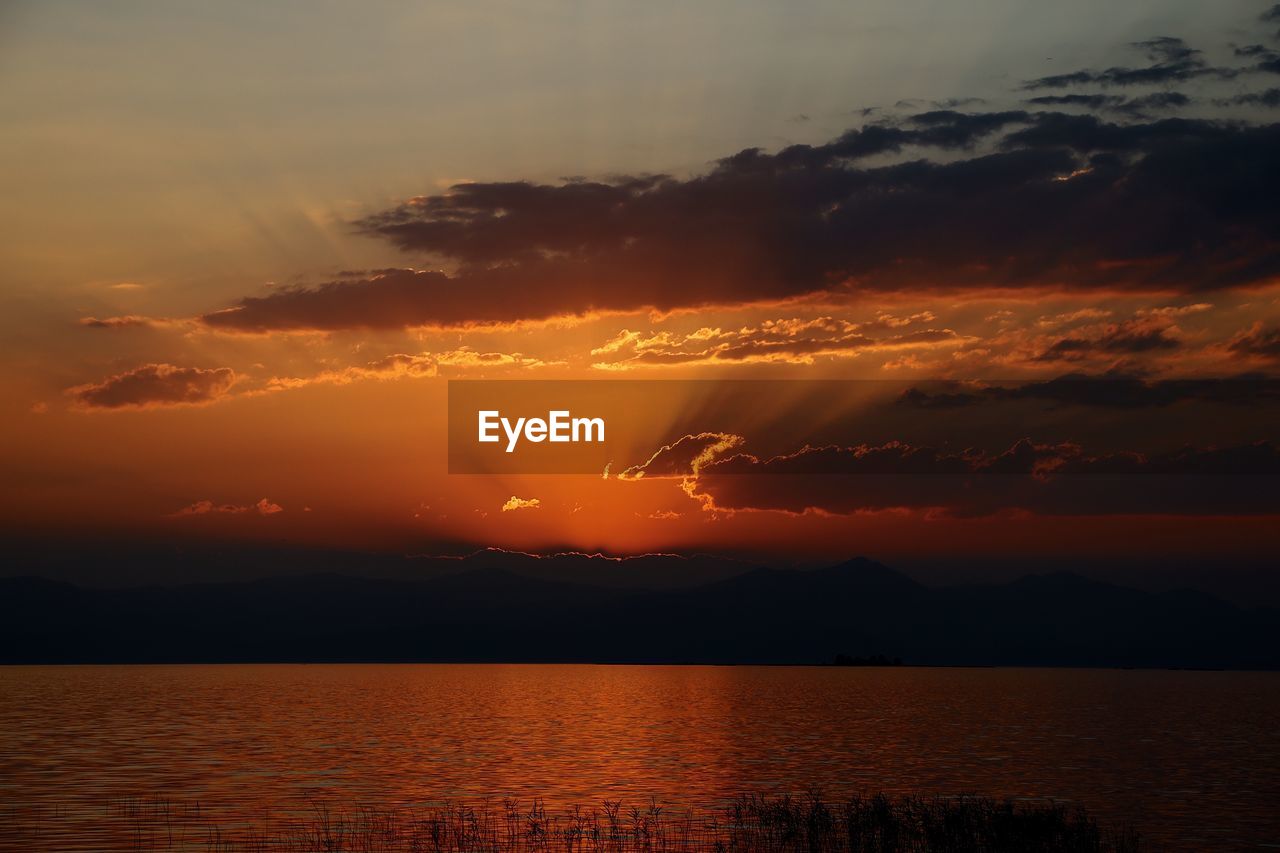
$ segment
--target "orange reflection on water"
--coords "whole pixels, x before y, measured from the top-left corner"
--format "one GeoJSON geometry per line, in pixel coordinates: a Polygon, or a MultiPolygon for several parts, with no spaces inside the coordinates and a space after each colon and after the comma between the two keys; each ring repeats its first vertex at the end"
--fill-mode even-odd
{"type": "Polygon", "coordinates": [[[739,792],[821,790],[830,797],[868,791],[1060,798],[1081,802],[1104,819],[1128,820],[1163,844],[1190,839],[1264,839],[1280,833],[1272,806],[1280,792],[1280,737],[1272,724],[1280,707],[1280,674],[894,668],[381,665],[280,666],[0,667],[0,759],[8,818],[0,843],[14,843],[37,825],[63,849],[109,849],[113,842],[101,835],[105,805],[120,798],[160,796],[201,805],[226,819],[258,820],[306,809],[308,799],[413,806],[459,799],[543,798],[551,810],[612,800],[714,808],[739,792]]]}

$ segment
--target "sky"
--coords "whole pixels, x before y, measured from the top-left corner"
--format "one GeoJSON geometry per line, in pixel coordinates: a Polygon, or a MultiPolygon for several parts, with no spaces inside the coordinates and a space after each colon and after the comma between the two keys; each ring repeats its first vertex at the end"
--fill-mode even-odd
{"type": "Polygon", "coordinates": [[[1280,6],[1253,2],[866,2],[862,3],[0,3],[0,260],[1,523],[12,540],[277,544],[396,553],[461,553],[478,548],[739,554],[770,558],[1058,558],[1259,560],[1276,549],[1276,374],[1280,350],[1280,6]],[[660,404],[675,411],[607,475],[449,475],[446,408],[449,379],[856,380],[856,402],[832,406],[798,390],[694,419],[694,386],[675,384],[660,404]]]}

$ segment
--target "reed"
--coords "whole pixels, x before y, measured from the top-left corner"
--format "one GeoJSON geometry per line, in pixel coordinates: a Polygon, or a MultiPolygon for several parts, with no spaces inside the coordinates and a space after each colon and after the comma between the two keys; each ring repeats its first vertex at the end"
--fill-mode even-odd
{"type": "Polygon", "coordinates": [[[983,851],[1129,853],[1140,848],[1133,830],[1103,827],[1081,808],[1046,801],[1028,802],[984,798],[865,795],[830,801],[815,794],[805,796],[743,796],[716,810],[672,810],[654,802],[642,808],[627,808],[615,800],[551,813],[540,799],[526,805],[513,801],[447,804],[429,807],[349,805],[315,801],[298,813],[258,821],[222,820],[197,804],[177,805],[164,799],[121,801],[108,812],[121,834],[112,832],[126,850],[205,851],[212,853],[895,853],[983,851]]]}

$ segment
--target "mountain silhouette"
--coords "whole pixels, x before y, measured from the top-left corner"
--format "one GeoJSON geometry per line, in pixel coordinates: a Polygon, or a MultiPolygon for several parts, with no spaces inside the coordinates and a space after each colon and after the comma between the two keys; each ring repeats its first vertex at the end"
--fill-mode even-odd
{"type": "Polygon", "coordinates": [[[571,583],[489,566],[415,580],[367,578],[327,572],[250,581],[96,589],[32,577],[0,579],[0,660],[6,663],[238,661],[446,661],[818,664],[843,659],[900,658],[908,664],[1122,666],[1275,668],[1280,661],[1280,613],[1266,608],[1245,609],[1196,591],[1146,592],[1065,573],[1027,576],[1008,583],[929,587],[870,559],[858,558],[828,568],[807,570],[761,568],[691,587],[636,589],[607,578],[601,584],[571,583]]]}

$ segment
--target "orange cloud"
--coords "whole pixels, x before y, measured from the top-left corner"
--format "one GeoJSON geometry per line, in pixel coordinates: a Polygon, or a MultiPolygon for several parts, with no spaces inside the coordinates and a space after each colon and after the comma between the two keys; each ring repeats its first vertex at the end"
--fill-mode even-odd
{"type": "Polygon", "coordinates": [[[1255,323],[1248,329],[1238,333],[1226,344],[1227,351],[1235,357],[1271,361],[1280,360],[1280,328],[1266,329],[1260,321],[1255,323]]]}
{"type": "Polygon", "coordinates": [[[616,476],[621,480],[639,480],[645,478],[684,478],[696,474],[701,467],[721,455],[741,445],[744,440],[742,436],[725,433],[705,432],[682,436],[674,442],[663,446],[642,463],[624,470],[616,476]]]}
{"type": "Polygon", "coordinates": [[[273,377],[266,383],[265,392],[289,390],[317,384],[344,385],[367,380],[390,380],[404,378],[428,378],[438,376],[442,367],[464,370],[488,368],[537,368],[557,364],[518,353],[478,352],[466,346],[458,349],[436,353],[422,353],[414,355],[402,353],[393,354],[364,364],[326,371],[306,377],[273,377]]]}
{"type": "Polygon", "coordinates": [[[1082,327],[1054,341],[1033,359],[1037,361],[1077,361],[1095,356],[1110,357],[1179,349],[1183,345],[1182,330],[1167,319],[1169,315],[1156,313],[1124,322],[1082,327]]]}
{"type": "Polygon", "coordinates": [[[663,331],[648,334],[626,329],[590,352],[594,356],[605,357],[591,366],[600,370],[627,370],[639,367],[756,363],[812,364],[819,357],[853,357],[863,352],[958,345],[966,340],[949,328],[928,328],[910,332],[897,331],[907,326],[936,319],[932,312],[922,312],[905,318],[882,312],[872,321],[858,323],[832,317],[777,319],[733,330],[705,327],[684,335],[663,331]]]}
{"type": "Polygon", "coordinates": [[[467,368],[506,367],[535,368],[560,364],[564,362],[551,362],[525,355],[521,353],[479,352],[465,346],[457,349],[436,354],[435,359],[440,366],[467,368]]]}
{"type": "Polygon", "coordinates": [[[210,500],[203,500],[195,502],[177,511],[170,513],[168,517],[180,517],[213,514],[244,514],[254,512],[260,515],[267,516],[273,515],[283,512],[283,507],[265,497],[250,505],[223,504],[219,505],[210,500]]]}
{"type": "Polygon", "coordinates": [[[501,512],[507,512],[528,509],[537,509],[541,507],[541,502],[538,498],[523,499],[513,495],[502,505],[501,512]]]}
{"type": "Polygon", "coordinates": [[[277,391],[290,390],[317,384],[344,385],[367,380],[385,380],[409,377],[413,378],[434,377],[438,374],[437,361],[428,354],[413,355],[397,353],[360,365],[325,371],[306,377],[273,377],[267,381],[264,391],[277,391]]]}
{"type": "Polygon", "coordinates": [[[118,328],[138,326],[150,326],[152,322],[151,318],[135,315],[120,316],[103,318],[91,317],[84,317],[79,321],[81,325],[93,328],[118,328]]]}
{"type": "Polygon", "coordinates": [[[153,328],[157,329],[174,328],[197,329],[198,325],[195,321],[180,318],[152,317],[140,315],[122,315],[102,318],[92,316],[80,318],[79,324],[88,328],[111,329],[136,328],[153,328]]]}
{"type": "Polygon", "coordinates": [[[89,409],[152,408],[183,405],[205,405],[224,398],[239,378],[231,368],[210,368],[180,367],[162,363],[145,365],[109,377],[100,382],[77,386],[67,390],[79,406],[89,409]]]}

